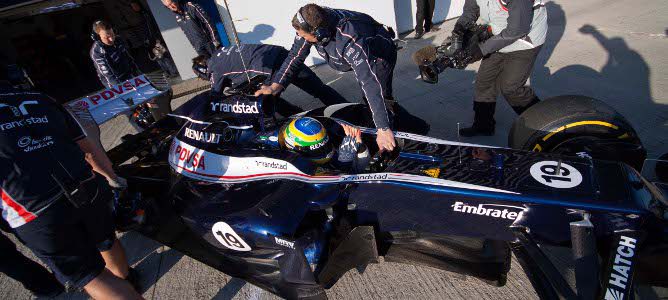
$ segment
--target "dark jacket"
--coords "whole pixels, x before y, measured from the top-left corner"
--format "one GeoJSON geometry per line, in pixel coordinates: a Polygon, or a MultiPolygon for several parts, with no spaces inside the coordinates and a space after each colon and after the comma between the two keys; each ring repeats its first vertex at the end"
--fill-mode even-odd
{"type": "Polygon", "coordinates": [[[175,13],[177,23],[184,33],[195,50],[200,55],[214,56],[215,50],[221,43],[214,23],[212,23],[206,12],[204,10],[200,5],[192,2],[186,2],[181,5],[182,14],[175,13]]]}
{"type": "Polygon", "coordinates": [[[95,41],[90,51],[91,58],[96,68],[98,76],[101,82],[106,88],[110,88],[119,84],[133,77],[141,74],[141,71],[139,70],[130,54],[129,54],[125,45],[122,41],[116,40],[113,46],[108,46],[99,41],[95,41]]]}
{"type": "Polygon", "coordinates": [[[63,192],[53,178],[57,178],[62,182],[77,183],[92,177],[92,172],[76,142],[85,137],[84,130],[74,117],[59,104],[49,97],[40,93],[0,88],[0,208],[2,216],[14,229],[37,218],[41,211],[47,208],[62,196],[63,192]]]}
{"type": "Polygon", "coordinates": [[[286,86],[297,72],[310,52],[311,47],[315,46],[316,50],[331,67],[341,72],[354,71],[357,79],[370,106],[376,128],[389,128],[390,123],[385,106],[383,88],[376,73],[376,59],[383,59],[390,61],[396,61],[396,48],[392,40],[394,38],[386,28],[366,14],[346,10],[325,8],[328,12],[328,24],[335,24],[332,28],[332,40],[324,45],[312,45],[297,35],[289,55],[274,78],[273,82],[286,86]]]}
{"type": "Polygon", "coordinates": [[[288,52],[285,48],[279,46],[262,44],[242,44],[240,49],[235,45],[225,47],[216,52],[207,62],[208,70],[211,76],[212,91],[218,93],[222,92],[226,87],[235,86],[249,79],[244,72],[244,67],[241,58],[242,55],[248,71],[248,76],[252,78],[257,75],[265,75],[271,80],[275,70],[280,66],[281,61],[278,61],[281,52],[288,52]]]}

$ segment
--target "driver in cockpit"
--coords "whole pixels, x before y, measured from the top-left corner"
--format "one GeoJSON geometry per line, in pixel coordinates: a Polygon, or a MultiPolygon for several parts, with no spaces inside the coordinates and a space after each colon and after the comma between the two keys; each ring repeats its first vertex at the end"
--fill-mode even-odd
{"type": "Polygon", "coordinates": [[[331,131],[334,131],[336,126],[342,128],[344,136],[342,138],[338,148],[335,148],[334,141],[334,136],[330,137],[328,130],[322,123],[314,118],[308,117],[302,117],[293,120],[284,125],[278,132],[278,142],[281,148],[290,150],[298,153],[320,166],[342,171],[355,173],[360,172],[365,169],[370,160],[369,151],[365,144],[362,142],[360,129],[346,124],[337,123],[333,125],[331,131]]]}

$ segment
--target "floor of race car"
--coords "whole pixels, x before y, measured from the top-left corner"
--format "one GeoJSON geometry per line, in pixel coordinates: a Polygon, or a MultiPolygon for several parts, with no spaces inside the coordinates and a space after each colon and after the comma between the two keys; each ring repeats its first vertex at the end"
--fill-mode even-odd
{"type": "MultiPolygon", "coordinates": [[[[599,0],[590,1],[562,0],[556,4],[547,2],[550,28],[548,39],[536,63],[530,82],[541,98],[564,94],[585,94],[608,102],[626,117],[638,132],[651,157],[656,157],[668,151],[668,86],[664,83],[668,75],[668,58],[665,54],[666,30],[665,17],[668,13],[668,1],[628,0],[613,1],[599,0]],[[596,26],[595,35],[581,33],[578,29],[587,24],[596,26]]],[[[537,299],[536,293],[514,259],[506,287],[496,288],[476,279],[434,269],[386,262],[370,266],[362,272],[351,270],[327,293],[331,299],[537,299]]],[[[126,247],[130,261],[141,274],[143,296],[148,299],[277,299],[272,295],[241,280],[232,278],[190,258],[130,231],[120,238],[126,247]]],[[[428,44],[437,44],[450,34],[454,21],[442,23],[440,31],[426,34],[422,40],[412,40],[412,33],[407,36],[395,73],[394,89],[396,98],[407,111],[431,125],[429,136],[456,140],[457,121],[467,125],[472,118],[472,83],[478,64],[461,71],[450,70],[440,76],[440,84],[429,85],[416,79],[417,72],[409,57],[414,51],[428,44]]],[[[362,97],[351,73],[339,74],[326,67],[319,67],[314,71],[352,102],[362,97]]],[[[505,101],[500,101],[497,110],[497,132],[495,136],[461,140],[467,142],[505,146],[507,133],[515,115],[505,101]]],[[[124,118],[117,118],[102,126],[103,144],[108,149],[120,142],[120,137],[133,131],[124,118]]],[[[16,282],[0,274],[0,293],[6,299],[29,299],[29,293],[16,282]]],[[[573,281],[570,253],[564,249],[546,248],[560,269],[573,281]]],[[[297,103],[308,109],[319,104],[294,88],[289,88],[284,95],[286,99],[303,99],[297,103]]],[[[659,299],[668,297],[667,289],[643,289],[640,299],[659,299]]],[[[181,92],[202,85],[191,80],[178,88],[181,92]]],[[[85,295],[77,293],[64,295],[58,299],[83,299],[85,295]]],[[[181,105],[194,95],[173,100],[173,107],[181,105]]]]}

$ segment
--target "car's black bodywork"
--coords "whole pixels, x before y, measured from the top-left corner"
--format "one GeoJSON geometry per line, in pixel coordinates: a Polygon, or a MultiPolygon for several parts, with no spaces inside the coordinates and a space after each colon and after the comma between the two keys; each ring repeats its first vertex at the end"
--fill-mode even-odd
{"type": "MultiPolygon", "coordinates": [[[[347,270],[376,262],[381,255],[388,261],[418,264],[475,276],[497,285],[504,285],[510,266],[511,253],[515,253],[541,297],[587,298],[632,297],[632,281],[668,285],[666,244],[668,238],[663,193],[624,163],[459,143],[397,132],[398,149],[392,153],[376,156],[363,174],[348,174],[312,164],[298,155],[267,144],[267,128],[248,143],[211,144],[183,132],[188,128],[204,132],[209,130],[189,121],[184,125],[167,118],[108,152],[116,164],[136,156],[135,162],[122,165],[118,172],[130,180],[130,193],[140,193],[148,208],[147,221],[138,231],[233,277],[238,277],[286,298],[320,298],[347,270]],[[576,259],[577,292],[572,290],[537,245],[572,246],[576,259]]],[[[336,120],[365,126],[364,107],[357,105],[343,106],[306,112],[331,127],[329,132],[337,137],[336,120]]],[[[365,130],[365,142],[373,149],[373,130],[365,130]]]]}

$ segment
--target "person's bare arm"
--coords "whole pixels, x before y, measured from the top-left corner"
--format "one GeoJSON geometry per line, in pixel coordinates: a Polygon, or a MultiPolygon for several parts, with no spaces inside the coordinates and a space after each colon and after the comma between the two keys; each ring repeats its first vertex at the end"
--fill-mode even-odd
{"type": "Polygon", "coordinates": [[[84,152],[86,161],[90,164],[94,171],[106,177],[110,185],[114,188],[124,188],[127,184],[124,179],[120,177],[114,172],[112,164],[101,145],[86,136],[85,138],[78,140],[77,143],[81,150],[84,152]]]}

